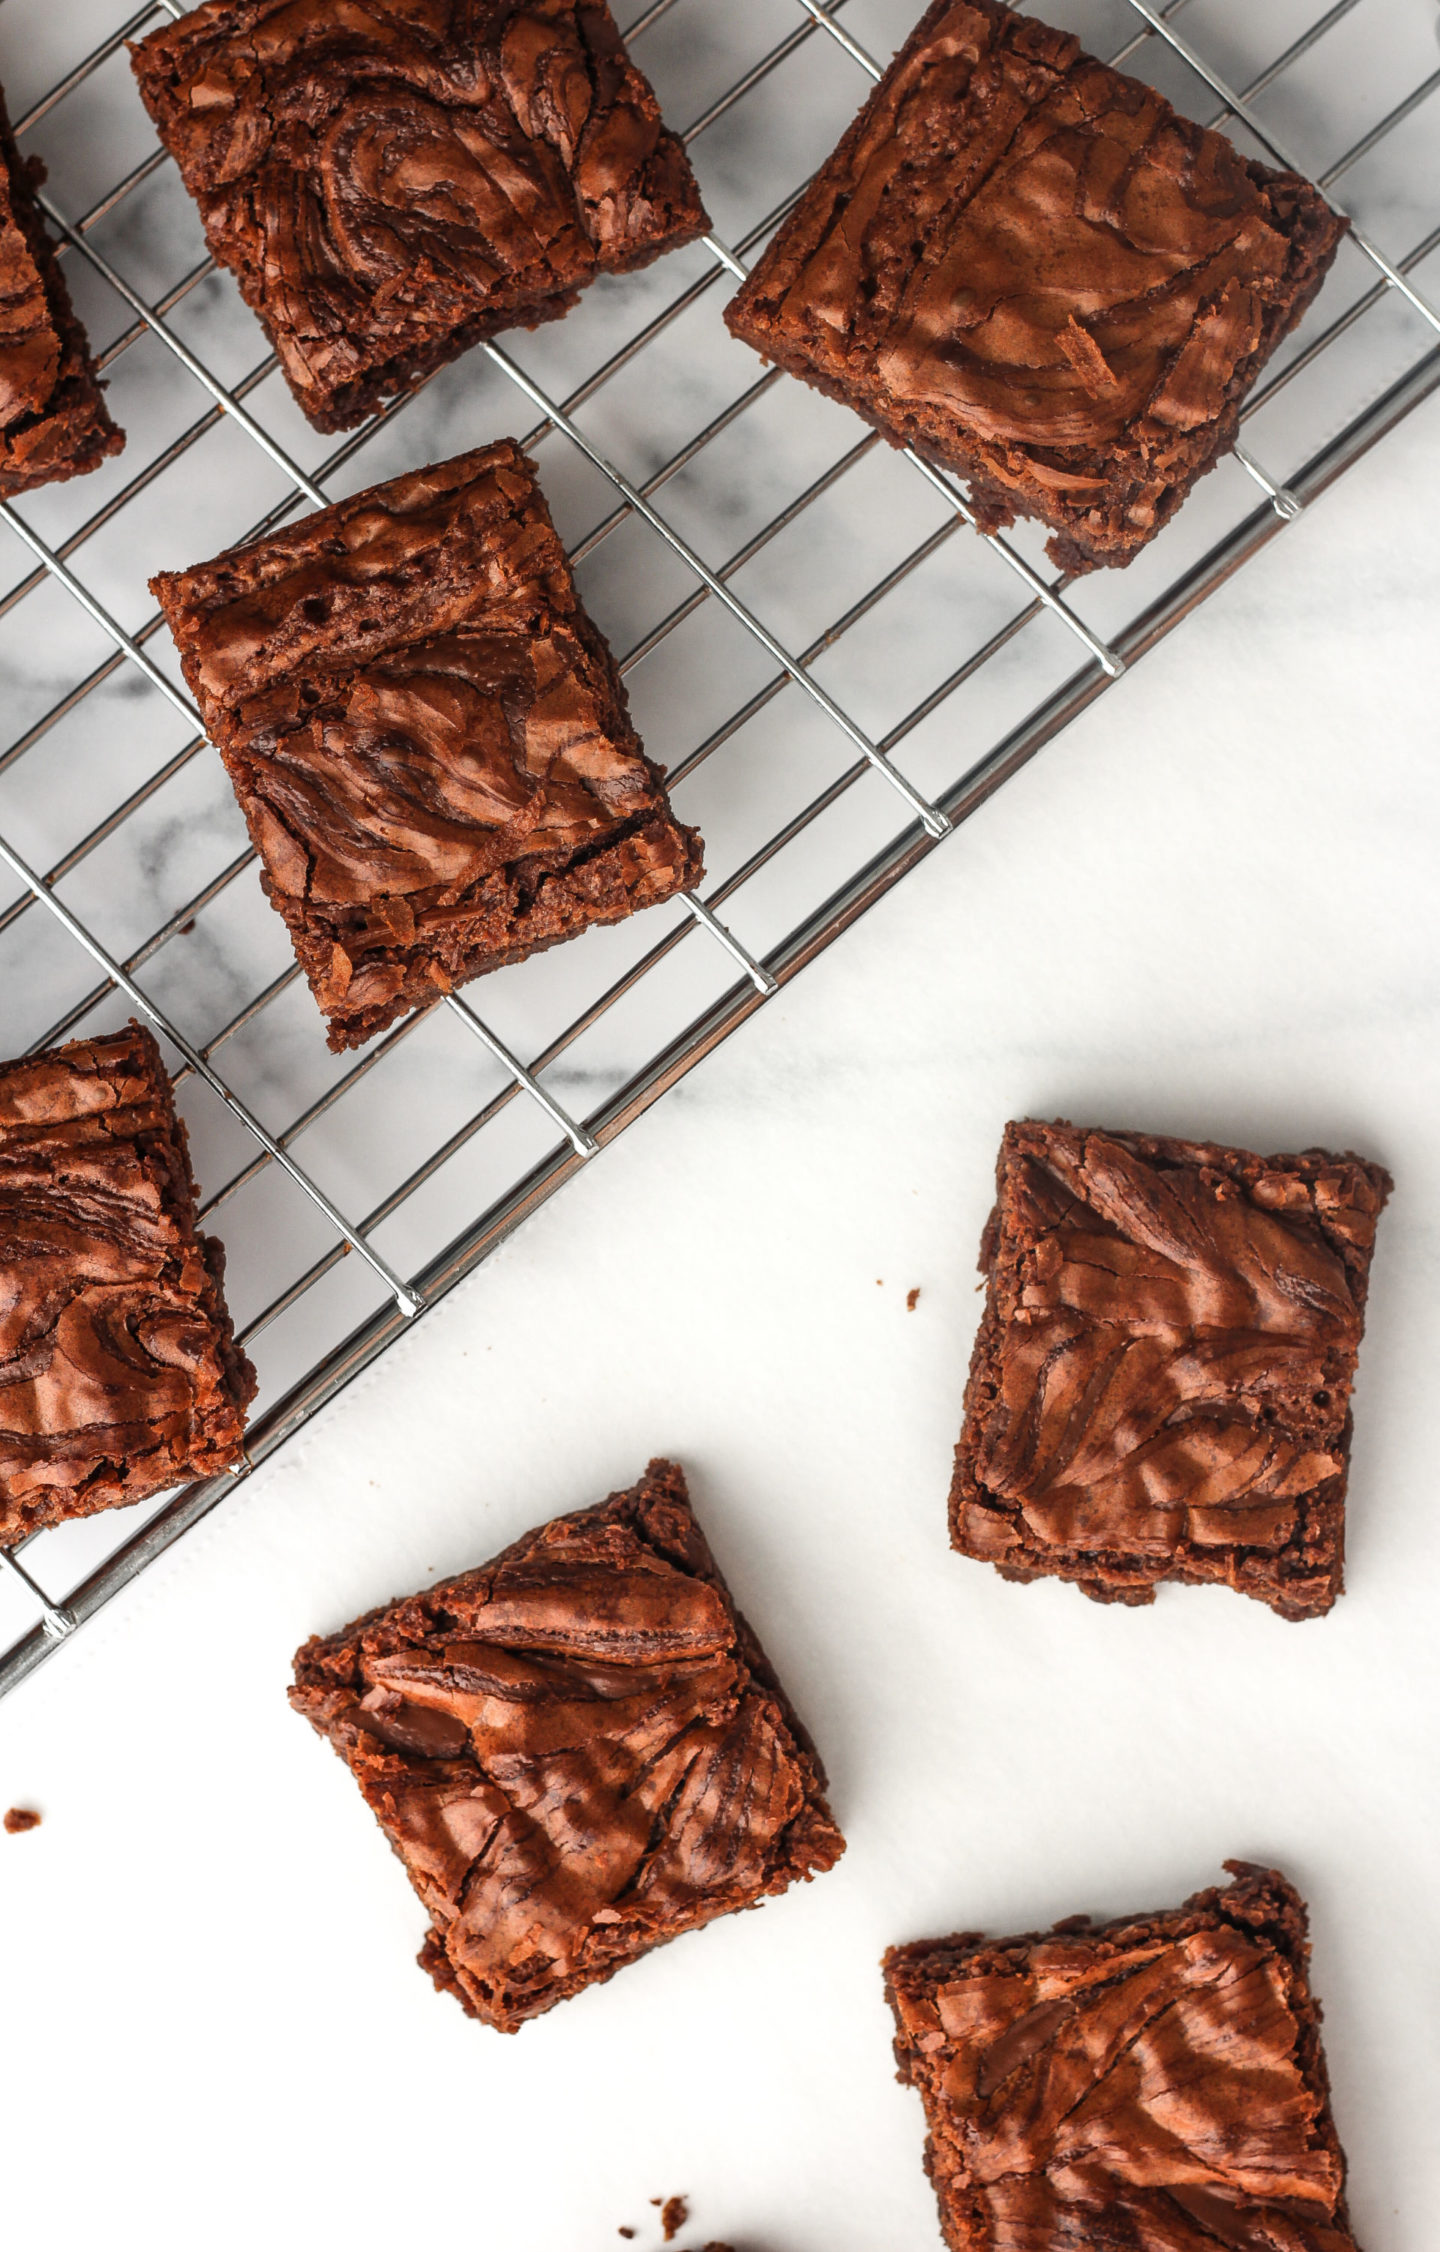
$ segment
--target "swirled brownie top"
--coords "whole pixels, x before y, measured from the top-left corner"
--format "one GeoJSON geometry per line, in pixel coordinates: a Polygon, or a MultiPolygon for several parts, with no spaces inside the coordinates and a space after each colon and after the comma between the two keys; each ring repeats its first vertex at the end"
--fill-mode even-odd
{"type": "Polygon", "coordinates": [[[1352,1392],[1377,1216],[1392,1185],[1382,1167],[1322,1151],[1267,1158],[1217,1145],[1032,1122],[1007,1126],[999,1157],[996,1206],[981,1251],[989,1288],[969,1383],[950,1506],[953,1544],[1018,1579],[1060,1573],[1103,1600],[1148,1601],[1162,1579],[1218,1580],[1257,1596],[1288,1618],[1326,1611],[1342,1588],[1343,1521],[1352,1392]]]}
{"type": "Polygon", "coordinates": [[[245,1411],[255,1391],[254,1371],[235,1343],[222,1294],[223,1253],[218,1243],[198,1232],[186,1139],[159,1051],[148,1031],[132,1027],[0,1066],[0,1543],[6,1544],[52,1523],[124,1504],[233,1463],[242,1452],[245,1411]]]}
{"type": "Polygon", "coordinates": [[[0,499],[93,470],[123,446],[124,436],[110,420],[84,330],[77,318],[35,194],[46,173],[39,159],[23,160],[15,143],[3,97],[0,92],[0,499]]]}
{"type": "Polygon", "coordinates": [[[1298,179],[1243,160],[1227,140],[1184,119],[1155,91],[1084,54],[1075,38],[990,0],[937,0],[726,312],[733,331],[771,358],[843,399],[891,435],[948,462],[969,478],[990,524],[1019,511],[1040,516],[1063,534],[1051,552],[1071,568],[1130,559],[1234,434],[1238,404],[1271,350],[1317,288],[1343,230],[1317,193],[1298,179]]]}
{"type": "Polygon", "coordinates": [[[1181,1910],[1119,1920],[1091,1930],[1080,1916],[1046,1933],[989,1941],[974,1933],[893,1949],[884,1961],[901,2077],[920,2090],[929,2125],[928,2162],[951,2252],[1051,2252],[1091,2245],[1161,2252],[1356,2252],[1344,2201],[1345,2162],[1331,2115],[1317,2008],[1309,1989],[1305,1905],[1280,1873],[1231,1861],[1232,1884],[1195,1895],[1181,1910]]]}
{"type": "Polygon", "coordinates": [[[472,2015],[508,2032],[667,1940],[832,1866],[844,1847],[824,1801],[824,1772],[750,1629],[738,1615],[691,1510],[681,1470],[657,1460],[635,1488],[537,1529],[487,1565],[306,1644],[297,1655],[291,1701],[348,1763],[433,1921],[419,1961],[472,2015]]]}
{"type": "Polygon", "coordinates": [[[341,429],[485,335],[563,314],[597,272],[623,273],[704,232],[708,222],[683,147],[663,125],[651,86],[628,57],[605,0],[212,0],[146,37],[132,52],[143,99],[200,210],[212,255],[235,273],[244,296],[264,324],[299,404],[319,429],[341,429]]]}
{"type": "Polygon", "coordinates": [[[224,758],[261,861],[268,895],[284,917],[337,1049],[356,1042],[474,975],[671,896],[700,879],[700,839],[671,815],[660,773],[643,756],[610,652],[582,608],[531,464],[510,440],[406,474],[207,564],[151,581],[180,649],[185,675],[224,758]]]}

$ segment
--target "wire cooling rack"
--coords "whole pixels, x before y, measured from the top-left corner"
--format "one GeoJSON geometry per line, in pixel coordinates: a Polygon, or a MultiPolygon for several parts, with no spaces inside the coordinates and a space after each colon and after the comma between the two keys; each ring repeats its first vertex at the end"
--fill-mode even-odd
{"type": "MultiPolygon", "coordinates": [[[[1253,153],[1308,173],[1355,221],[1325,292],[1248,403],[1242,443],[1135,565],[1072,583],[1056,577],[1033,530],[978,534],[959,485],[757,360],[723,332],[719,310],[910,27],[917,0],[654,0],[627,33],[691,150],[717,231],[639,276],[596,284],[565,322],[480,349],[328,450],[300,418],[229,278],[217,271],[131,81],[124,43],[184,9],[174,0],[122,15],[108,0],[9,0],[0,19],[0,65],[23,148],[49,165],[46,205],[129,446],[95,476],[0,507],[0,660],[7,739],[0,765],[0,1048],[7,1056],[144,1015],[169,1051],[212,1226],[227,1242],[231,1309],[262,1378],[245,1476],[553,1192],[819,952],[1440,382],[1440,146],[1434,1],[1049,0],[1042,11],[1253,153]],[[144,581],[382,478],[505,433],[534,451],[588,605],[618,650],[646,746],[669,767],[677,811],[708,840],[704,891],[486,978],[344,1059],[332,1058],[144,581]]],[[[219,1476],[164,1498],[40,1533],[0,1561],[0,1692],[21,1680],[238,1482],[219,1476]]]]}

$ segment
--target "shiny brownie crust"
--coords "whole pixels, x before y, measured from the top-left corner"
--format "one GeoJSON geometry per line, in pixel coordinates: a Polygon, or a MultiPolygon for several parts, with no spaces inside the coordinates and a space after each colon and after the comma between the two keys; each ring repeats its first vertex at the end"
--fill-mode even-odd
{"type": "Polygon", "coordinates": [[[997,1169],[997,1201],[980,1246],[988,1294],[970,1372],[950,1500],[951,1545],[1020,1581],[1059,1575],[1102,1602],[1149,1603],[1161,1581],[1224,1582],[1294,1621],[1324,1614],[1342,1590],[1350,1408],[1377,1218],[1393,1184],[1382,1166],[1320,1150],[1266,1158],[1220,1145],[1027,1121],[1006,1127],[997,1169]]]}
{"type": "Polygon", "coordinates": [[[657,1459],[636,1487],[536,1529],[484,1566],[379,1610],[297,1652],[291,1702],[346,1761],[432,1919],[419,1962],[472,2015],[507,2033],[662,1943],[831,1867],[844,1849],[825,1800],[823,1767],[768,1661],[733,1602],[692,1513],[680,1468],[657,1459]]]}
{"type": "Polygon", "coordinates": [[[1179,117],[1161,95],[1086,55],[1073,37],[991,0],[935,0],[850,129],[727,309],[731,330],[771,360],[859,412],[889,438],[961,473],[988,530],[1025,513],[1053,527],[1050,556],[1068,572],[1128,562],[1171,516],[1193,484],[1236,439],[1240,406],[1270,354],[1308,306],[1330,265],[1346,225],[1304,180],[1242,159],[1225,138],[1179,117]]]}
{"type": "Polygon", "coordinates": [[[0,1066],[0,1544],[8,1545],[46,1526],[134,1501],[233,1464],[243,1453],[245,1412],[256,1390],[254,1372],[235,1340],[222,1293],[224,1249],[196,1226],[196,1189],[169,1081],[152,1035],[133,1024],[118,1034],[77,1042],[0,1066]]]}
{"type": "Polygon", "coordinates": [[[660,770],[644,757],[611,653],[582,608],[530,461],[508,440],[434,467],[407,473],[205,565],[150,581],[178,646],[186,679],[221,752],[260,859],[265,892],[284,919],[336,1050],[353,1046],[470,978],[661,901],[700,881],[702,841],[672,817],[660,770]]]}
{"type": "Polygon", "coordinates": [[[921,2093],[929,2131],[925,2159],[952,2252],[1078,2252],[1085,2247],[1165,2252],[1356,2252],[1345,2203],[1345,2162],[1332,2117],[1317,2005],[1309,1986],[1306,1906],[1278,1871],[1230,1861],[1231,1884],[1199,1893],[1177,1911],[1125,1918],[1093,1928],[1082,1915],[1044,1932],[991,1941],[976,1932],[895,1948],[884,1959],[887,1992],[896,2020],[898,2077],[921,2093]]]}
{"type": "Polygon", "coordinates": [[[124,435],[111,422],[84,329],[77,318],[35,194],[46,176],[42,162],[21,157],[0,92],[0,303],[5,313],[0,340],[0,500],[92,471],[123,447],[124,435]]]}
{"type": "Polygon", "coordinates": [[[343,429],[485,336],[561,316],[597,274],[627,272],[704,233],[709,224],[682,143],[663,126],[651,86],[630,60],[604,0],[257,0],[213,0],[153,32],[131,52],[141,95],[200,212],[208,244],[264,325],[299,405],[319,430],[343,429]]]}

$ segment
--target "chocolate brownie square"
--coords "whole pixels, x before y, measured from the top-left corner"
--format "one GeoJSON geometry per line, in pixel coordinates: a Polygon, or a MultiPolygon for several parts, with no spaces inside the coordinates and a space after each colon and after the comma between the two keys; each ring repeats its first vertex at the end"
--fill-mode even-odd
{"type": "Polygon", "coordinates": [[[0,1065],[0,1544],[8,1546],[42,1527],[124,1504],[233,1465],[243,1454],[245,1412],[256,1390],[254,1371],[236,1343],[222,1293],[224,1249],[199,1231],[186,1136],[157,1045],[135,1024],[120,1032],[0,1065]]]}
{"type": "Polygon", "coordinates": [[[1220,1145],[1027,1121],[1006,1126],[997,1167],[997,1201],[980,1246],[988,1294],[971,1368],[949,1506],[952,1546],[1018,1580],[1059,1575],[1098,1600],[1148,1604],[1159,1581],[1222,1582],[1263,1601],[1288,1620],[1327,1612],[1343,1588],[1344,1505],[1351,1430],[1350,1405],[1378,1214],[1394,1184],[1381,1166],[1320,1150],[1268,1158],[1220,1145]]]}
{"type": "Polygon", "coordinates": [[[89,472],[123,447],[125,437],[110,420],[84,329],[77,318],[36,195],[46,175],[39,158],[21,158],[0,91],[0,500],[89,472]]]}
{"type": "Polygon", "coordinates": [[[347,1762],[432,1919],[419,1962],[470,2014],[507,2033],[658,1945],[833,1866],[844,1846],[825,1801],[823,1767],[766,1658],[733,1601],[692,1513],[679,1467],[654,1460],[636,1487],[536,1529],[484,1566],[379,1610],[297,1652],[291,1701],[347,1762]]]}
{"type": "Polygon", "coordinates": [[[1356,2252],[1344,2199],[1346,2164],[1332,2119],[1318,2005],[1309,1988],[1306,1906],[1279,1872],[1232,1860],[1230,1885],[1199,1892],[1177,1910],[1123,1918],[1092,1929],[1083,1915],[1041,1932],[991,1941],[974,1932],[890,1950],[883,1967],[896,2023],[899,2078],[920,2090],[929,2130],[926,2158],[950,2252],[1257,2252],[1356,2252]]]}
{"type": "Polygon", "coordinates": [[[508,440],[433,468],[409,472],[207,564],[150,581],[180,651],[185,676],[225,762],[259,856],[267,895],[284,918],[336,1050],[352,1046],[463,981],[693,887],[703,874],[701,839],[673,819],[660,770],[644,757],[612,655],[581,605],[530,461],[508,440]]]}
{"type": "Polygon", "coordinates": [[[143,100],[201,215],[212,255],[232,272],[268,334],[299,405],[319,430],[341,430],[482,338],[563,315],[597,273],[625,273],[704,233],[709,224],[682,143],[663,126],[652,87],[630,59],[604,0],[227,0],[211,0],[143,39],[131,53],[143,100]]]}
{"type": "Polygon", "coordinates": [[[1069,573],[1129,561],[1172,515],[1194,483],[1236,439],[1240,406],[1266,361],[1315,296],[1346,226],[1305,180],[1241,158],[1227,140],[1180,117],[1159,93],[1086,55],[1073,37],[991,0],[936,0],[726,311],[732,332],[779,365],[853,408],[886,435],[961,473],[986,529],[1029,514],[1054,528],[1048,552],[1069,573]]]}

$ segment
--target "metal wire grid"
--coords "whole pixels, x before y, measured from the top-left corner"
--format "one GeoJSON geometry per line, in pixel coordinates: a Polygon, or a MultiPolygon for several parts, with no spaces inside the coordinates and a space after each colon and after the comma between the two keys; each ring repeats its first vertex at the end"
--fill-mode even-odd
{"type": "MultiPolygon", "coordinates": [[[[203,1039],[189,1035],[139,975],[251,870],[254,854],[241,850],[122,955],[58,891],[208,749],[196,708],[148,648],[161,623],[154,613],[129,631],[71,565],[74,558],[224,420],[253,443],[287,482],[283,497],[250,528],[263,533],[304,501],[338,497],[334,482],[415,397],[385,409],[307,470],[245,402],[276,370],[270,354],[228,385],[185,342],[169,318],[215,271],[208,256],[148,300],[91,238],[168,160],[156,147],[76,218],[44,199],[71,261],[117,296],[129,318],[100,357],[106,369],[152,338],[208,393],[208,404],[62,538],[43,539],[29,513],[0,503],[0,518],[35,560],[0,599],[0,622],[43,586],[60,587],[105,635],[111,649],[0,752],[1,779],[129,667],[187,723],[184,742],[42,872],[1,832],[0,855],[19,888],[0,914],[0,937],[39,907],[100,973],[30,1044],[37,1049],[134,1007],[178,1055],[176,1081],[205,1087],[239,1130],[238,1160],[203,1208],[210,1214],[268,1171],[281,1172],[329,1237],[241,1327],[252,1347],[354,1254],[382,1301],[306,1357],[291,1380],[266,1387],[244,1467],[153,1504],[118,1514],[107,1551],[66,1590],[39,1558],[50,1533],[0,1557],[29,1620],[0,1659],[0,1693],[16,1684],[196,1521],[554,1191],[915,864],[1030,757],[1440,382],[1440,319],[1411,278],[1440,245],[1438,226],[1393,258],[1357,223],[1350,294],[1339,304],[1332,287],[1246,408],[1252,424],[1387,305],[1401,304],[1410,326],[1403,350],[1388,349],[1377,394],[1372,356],[1362,353],[1361,404],[1283,473],[1266,468],[1247,442],[1236,456],[1253,492],[1201,551],[1151,574],[1148,600],[1126,607],[1101,580],[1075,587],[1045,571],[1035,540],[977,535],[1015,584],[1017,605],[885,731],[866,730],[815,669],[973,520],[961,486],[909,452],[904,461],[942,506],[939,522],[797,652],[733,585],[765,549],[808,521],[877,448],[873,433],[854,439],[717,566],[658,509],[654,495],[689,472],[786,380],[761,371],[644,477],[625,475],[577,417],[728,277],[738,278],[804,187],[800,181],[731,244],[708,235],[702,270],[663,299],[560,400],[503,345],[481,347],[491,366],[538,414],[527,449],[561,433],[605,483],[607,511],[570,550],[578,567],[624,526],[645,525],[692,582],[629,648],[621,667],[630,675],[707,603],[725,612],[766,660],[759,681],[670,771],[676,789],[790,689],[843,741],[846,762],[703,896],[691,895],[657,940],[644,933],[632,959],[525,1061],[477,1008],[485,987],[440,1005],[499,1068],[500,1084],[357,1220],[296,1155],[295,1144],[439,1013],[405,1020],[344,1066],[281,1126],[268,1126],[215,1059],[270,1013],[300,977],[293,963],[267,979],[203,1039]],[[725,967],[724,987],[581,1119],[541,1081],[700,931],[725,967]],[[766,947],[749,948],[719,913],[870,777],[894,799],[883,843],[766,947]],[[1055,685],[941,788],[925,788],[893,760],[1041,618],[1059,627],[1070,658],[1055,685]],[[405,1273],[377,1247],[376,1236],[514,1102],[529,1103],[556,1139],[479,1212],[465,1206],[438,1253],[405,1273]]],[[[1336,0],[1236,90],[1185,36],[1174,19],[1204,14],[1205,0],[1111,0],[1129,34],[1109,51],[1125,67],[1181,71],[1171,95],[1276,161],[1303,170],[1254,106],[1294,75],[1364,0],[1336,0]]],[[[767,0],[779,34],[712,98],[684,135],[692,147],[806,48],[835,47],[872,80],[881,66],[839,17],[846,0],[767,0]]],[[[69,101],[132,38],[183,9],[176,0],[150,0],[112,30],[16,122],[24,137],[69,101]]],[[[1316,179],[1326,192],[1374,155],[1440,87],[1436,69],[1406,88],[1316,179]]],[[[639,42],[682,2],[656,0],[627,30],[639,42]]]]}

